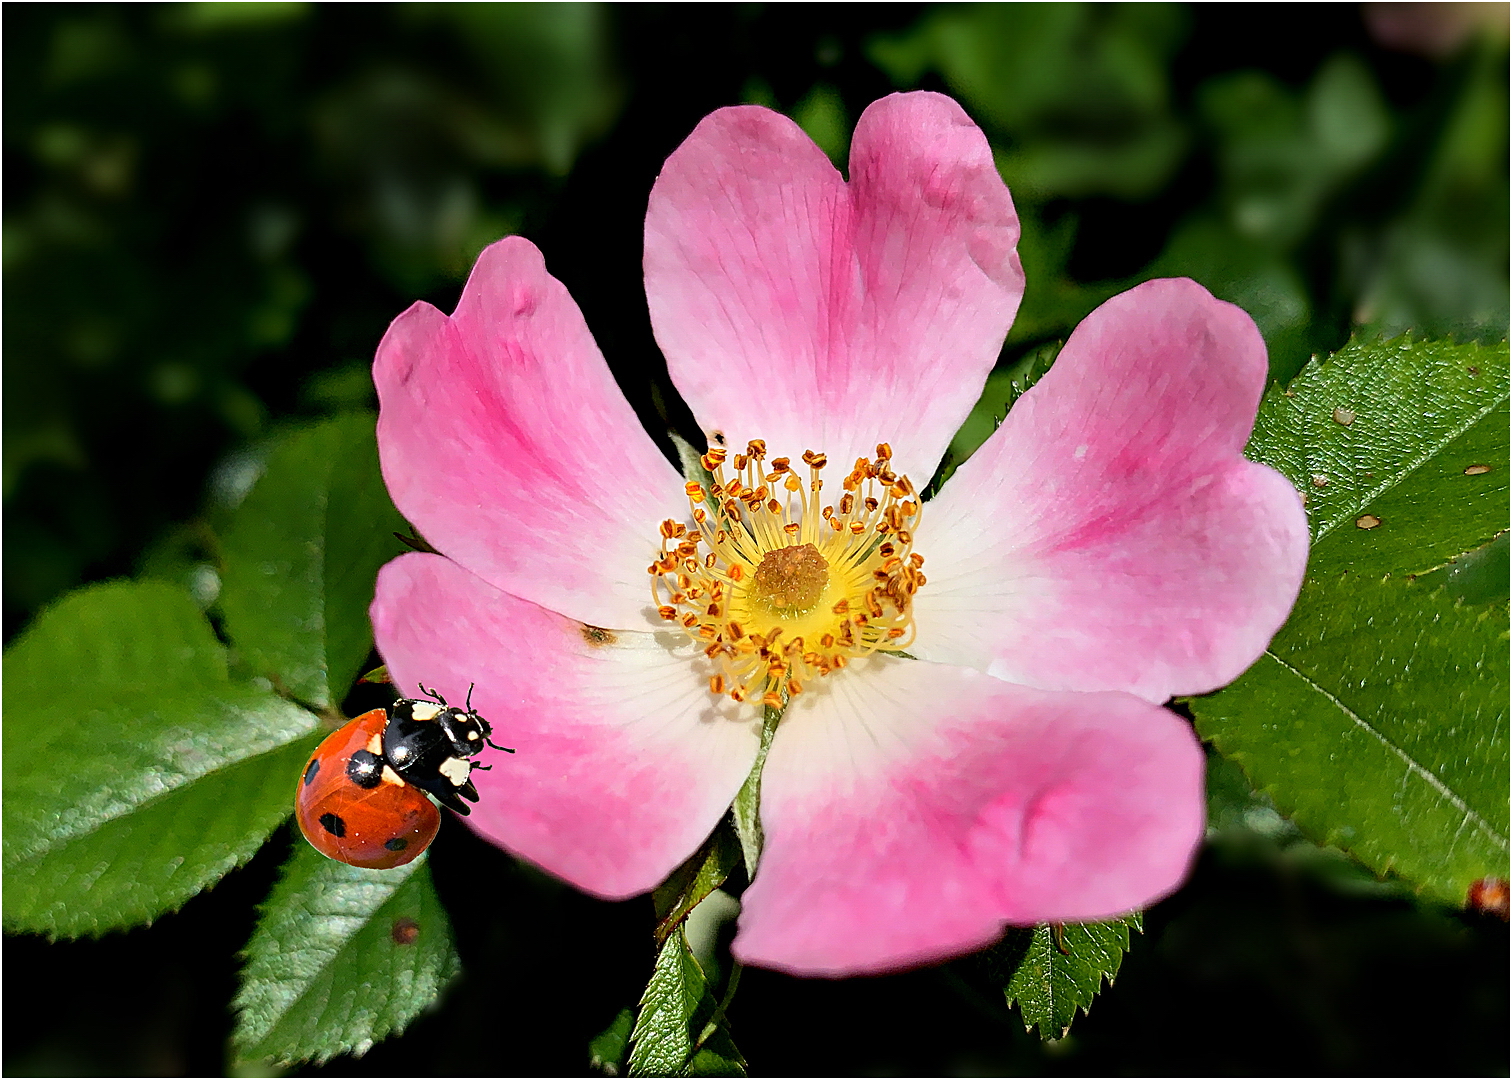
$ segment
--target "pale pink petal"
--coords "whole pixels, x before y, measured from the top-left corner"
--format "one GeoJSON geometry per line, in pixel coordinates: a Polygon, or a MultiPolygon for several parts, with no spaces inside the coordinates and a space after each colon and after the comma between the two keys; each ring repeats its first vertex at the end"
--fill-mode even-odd
{"type": "Polygon", "coordinates": [[[1149,281],[1105,303],[1076,328],[1049,373],[1013,407],[1003,425],[926,506],[916,542],[928,581],[916,598],[917,639],[909,651],[926,659],[975,667],[1012,682],[1060,690],[1124,690],[1154,701],[1210,691],[1236,678],[1259,656],[1288,614],[1302,582],[1309,537],[1299,495],[1280,474],[1242,458],[1267,376],[1265,347],[1250,317],[1187,279],[1149,281]]]}
{"type": "Polygon", "coordinates": [[[820,451],[845,469],[885,440],[894,448],[894,467],[923,485],[980,392],[1022,296],[1023,276],[1016,252],[1019,222],[983,135],[954,101],[936,93],[895,94],[869,106],[854,132],[848,185],[796,123],[754,105],[723,109],[708,116],[667,162],[652,192],[646,220],[645,279],[653,326],[674,381],[706,432],[721,431],[735,451],[754,438],[765,439],[772,454],[797,458],[805,449],[820,451]]]}
{"type": "Polygon", "coordinates": [[[540,252],[525,239],[509,236],[482,252],[452,318],[421,302],[395,320],[379,347],[373,373],[381,404],[378,437],[384,477],[395,504],[433,546],[501,589],[596,626],[642,629],[655,623],[646,568],[659,554],[659,522],[686,509],[681,479],[645,433],[617,386],[565,286],[547,274],[540,252]]]}
{"type": "Polygon", "coordinates": [[[691,854],[720,820],[751,767],[760,732],[748,710],[738,720],[707,691],[707,675],[663,634],[598,631],[501,592],[444,558],[415,552],[391,562],[380,572],[372,613],[376,642],[399,689],[412,695],[421,681],[459,703],[473,682],[472,704],[494,725],[494,741],[517,750],[513,755],[487,751],[482,757],[493,771],[473,773],[481,798],[465,821],[486,838],[588,892],[613,899],[650,890],[691,854]]]}
{"type": "Polygon", "coordinates": [[[1099,920],[1144,906],[1178,887],[1204,830],[1203,755],[1189,726],[1173,714],[1125,693],[1068,694],[1018,687],[970,670],[912,660],[865,661],[816,683],[796,701],[777,733],[763,776],[760,812],[767,840],[754,882],[746,892],[733,954],[743,962],[805,975],[839,975],[889,970],[937,959],[988,944],[1006,924],[1099,920]]]}

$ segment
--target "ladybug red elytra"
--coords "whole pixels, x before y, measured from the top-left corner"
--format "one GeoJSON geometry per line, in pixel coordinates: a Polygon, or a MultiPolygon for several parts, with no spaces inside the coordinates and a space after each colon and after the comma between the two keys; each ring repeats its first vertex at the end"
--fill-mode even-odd
{"type": "Polygon", "coordinates": [[[491,725],[470,707],[471,687],[465,708],[452,707],[435,691],[420,687],[432,700],[402,698],[386,708],[362,714],[325,739],[310,758],[301,777],[296,798],[297,821],[306,839],[323,855],[362,868],[385,869],[407,864],[427,848],[439,830],[440,814],[426,793],[464,816],[470,811],[463,798],[476,802],[479,795],[469,776],[473,768],[490,768],[471,760],[485,745],[512,753],[490,741],[491,725]]]}

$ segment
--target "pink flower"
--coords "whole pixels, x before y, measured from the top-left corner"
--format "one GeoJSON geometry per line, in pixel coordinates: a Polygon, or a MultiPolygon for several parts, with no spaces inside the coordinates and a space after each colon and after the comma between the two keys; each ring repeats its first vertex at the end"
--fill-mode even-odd
{"type": "Polygon", "coordinates": [[[976,399],[1022,297],[1018,219],[982,134],[950,98],[917,92],[875,102],[856,126],[848,184],[790,120],[758,107],[725,108],[707,117],[668,161],[649,196],[644,274],[653,326],[674,381],[713,442],[728,446],[722,493],[688,492],[621,396],[576,306],[529,241],[506,237],[482,253],[452,317],[419,302],[393,323],[375,359],[383,472],[398,507],[443,555],[405,554],[382,570],[372,611],[378,644],[398,683],[466,693],[519,753],[478,778],[482,799],[468,823],[490,840],[601,897],[648,891],[694,851],[724,814],[754,762],[764,695],[791,696],[765,767],[761,807],[766,843],[732,949],[741,961],[810,975],[879,971],[944,957],[991,942],[1006,924],[1103,919],[1153,902],[1181,883],[1203,831],[1203,754],[1189,726],[1159,703],[1225,685],[1257,658],[1289,611],[1303,575],[1308,535],[1298,495],[1280,475],[1241,457],[1268,372],[1264,345],[1250,317],[1187,280],[1152,281],[1108,301],[1075,330],[1050,373],[1014,406],[1005,423],[921,511],[917,494],[976,399]],[[735,456],[757,438],[771,448],[760,462],[735,456]],[[819,473],[801,460],[807,450],[829,458],[819,473]]]}

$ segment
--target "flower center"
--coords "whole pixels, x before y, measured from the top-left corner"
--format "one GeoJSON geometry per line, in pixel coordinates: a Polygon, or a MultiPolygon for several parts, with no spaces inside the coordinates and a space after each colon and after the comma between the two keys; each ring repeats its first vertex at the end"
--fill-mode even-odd
{"type": "Polygon", "coordinates": [[[660,616],[684,627],[719,669],[709,680],[710,692],[740,701],[757,699],[775,709],[802,691],[805,681],[841,670],[852,658],[907,648],[913,639],[912,596],[925,582],[922,557],[911,549],[922,506],[909,479],[891,472],[889,445],[879,444],[875,460],[859,459],[843,481],[839,503],[823,504],[825,455],[806,451],[807,483],[784,457],[766,463],[766,445],[758,439],[730,461],[734,475],[726,474],[727,450],[715,447],[700,459],[714,482],[686,484],[693,525],[667,520],[661,525],[661,557],[647,569],[660,616]]]}
{"type": "Polygon", "coordinates": [[[819,599],[828,583],[828,564],[813,543],[784,547],[769,551],[765,554],[755,572],[756,591],[777,614],[792,616],[812,608],[819,599]]]}

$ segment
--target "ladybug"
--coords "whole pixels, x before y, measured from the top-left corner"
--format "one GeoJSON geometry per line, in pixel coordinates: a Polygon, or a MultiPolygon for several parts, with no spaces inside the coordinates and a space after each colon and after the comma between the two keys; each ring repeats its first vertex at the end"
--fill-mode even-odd
{"type": "Polygon", "coordinates": [[[307,762],[296,796],[297,821],[308,842],[327,857],[362,868],[388,869],[409,863],[427,848],[439,830],[440,813],[427,794],[464,816],[470,811],[463,798],[476,802],[479,795],[469,776],[473,768],[487,768],[470,759],[486,745],[513,753],[490,742],[491,725],[471,708],[469,695],[465,708],[450,706],[438,693],[419,688],[434,700],[401,699],[386,708],[364,713],[325,739],[307,762]]]}

